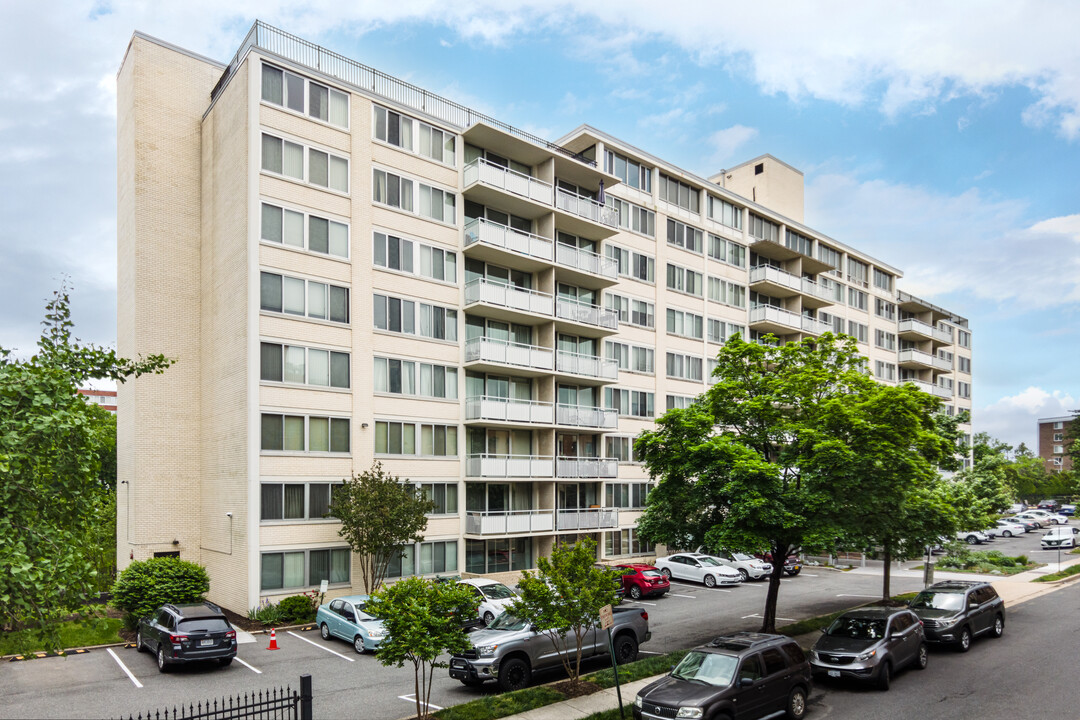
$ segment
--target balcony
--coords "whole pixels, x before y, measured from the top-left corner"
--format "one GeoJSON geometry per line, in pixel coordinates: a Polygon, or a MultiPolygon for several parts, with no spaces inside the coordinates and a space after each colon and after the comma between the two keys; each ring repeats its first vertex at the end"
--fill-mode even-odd
{"type": "Polygon", "coordinates": [[[483,337],[468,339],[465,344],[465,363],[477,365],[481,369],[501,370],[509,366],[532,376],[549,373],[553,370],[554,353],[552,349],[483,337]]]}
{"type": "Polygon", "coordinates": [[[486,205],[491,205],[527,218],[535,218],[549,211],[553,204],[554,190],[552,185],[526,174],[493,163],[484,158],[478,158],[463,167],[463,189],[473,199],[486,205]]]}
{"type": "Polygon", "coordinates": [[[615,508],[584,508],[582,509],[562,509],[556,510],[556,530],[561,531],[602,529],[619,527],[618,517],[619,511],[615,508]]]}
{"type": "Polygon", "coordinates": [[[838,304],[842,301],[837,298],[833,292],[816,282],[804,277],[800,279],[801,289],[804,307],[814,307],[816,308],[834,304],[838,304]]]}
{"type": "Polygon", "coordinates": [[[536,322],[536,315],[552,317],[555,302],[552,295],[534,290],[518,287],[484,278],[477,278],[465,285],[465,303],[467,307],[475,305],[479,307],[469,308],[472,313],[510,322],[536,322]]]}
{"type": "Polygon", "coordinates": [[[567,457],[559,456],[556,463],[556,477],[563,478],[616,478],[618,474],[618,461],[614,459],[590,457],[567,457]]]}
{"type": "Polygon", "coordinates": [[[554,474],[554,458],[550,456],[485,454],[469,455],[466,460],[466,477],[521,478],[552,478],[554,474]]]}
{"type": "Polygon", "coordinates": [[[521,510],[519,511],[493,512],[486,512],[466,511],[466,533],[468,535],[504,535],[524,533],[551,532],[554,528],[554,510],[521,510]]]}
{"type": "Polygon", "coordinates": [[[803,315],[801,317],[801,324],[803,332],[812,335],[819,335],[832,331],[832,324],[814,318],[803,315]]]}
{"type": "Polygon", "coordinates": [[[522,425],[552,425],[554,418],[554,407],[552,403],[493,396],[467,397],[465,404],[465,421],[488,421],[503,422],[522,425]]]}
{"type": "Polygon", "coordinates": [[[559,425],[585,428],[612,429],[617,427],[618,417],[617,412],[612,410],[606,410],[602,408],[564,404],[559,404],[556,408],[556,420],[559,425]]]}
{"type": "Polygon", "coordinates": [[[931,339],[937,344],[952,344],[953,340],[949,333],[924,322],[913,319],[901,320],[898,324],[898,334],[901,339],[920,340],[931,339]]]}
{"type": "MultiPolygon", "coordinates": [[[[557,319],[580,324],[588,325],[594,328],[616,332],[618,327],[618,317],[617,312],[565,297],[558,297],[555,303],[555,315],[557,319]]],[[[570,328],[574,331],[579,328],[570,328]]]]}
{"type": "Polygon", "coordinates": [[[812,274],[816,274],[833,270],[833,266],[813,256],[804,254],[800,251],[786,245],[780,237],[776,239],[758,237],[750,234],[749,238],[751,250],[761,256],[781,261],[800,259],[802,271],[812,274]]]}
{"type": "Polygon", "coordinates": [[[481,260],[487,260],[503,264],[511,264],[516,268],[533,271],[547,268],[554,260],[554,244],[552,240],[493,222],[483,218],[477,218],[468,222],[464,229],[464,241],[466,254],[481,260]]]}
{"type": "Polygon", "coordinates": [[[601,357],[559,350],[556,355],[556,371],[561,374],[572,375],[578,378],[589,378],[604,381],[615,381],[618,376],[618,363],[614,360],[608,360],[601,357]]]}
{"type": "Polygon", "coordinates": [[[598,233],[603,237],[609,237],[618,231],[618,211],[592,199],[558,187],[555,191],[555,206],[562,214],[556,221],[559,227],[575,234],[594,238],[598,233]]]}
{"type": "Polygon", "coordinates": [[[932,394],[943,399],[950,400],[954,398],[954,392],[952,388],[944,387],[937,385],[932,385],[932,394]]]}
{"type": "Polygon", "coordinates": [[[773,297],[784,298],[798,295],[802,297],[804,306],[815,308],[837,303],[832,293],[808,278],[797,276],[769,265],[759,265],[751,268],[749,276],[750,287],[754,290],[773,297]]]}
{"type": "Polygon", "coordinates": [[[935,388],[938,387],[927,381],[916,379],[901,379],[900,383],[909,383],[914,385],[923,392],[930,394],[935,394],[935,388]]]}
{"type": "Polygon", "coordinates": [[[898,358],[898,365],[903,368],[920,369],[933,369],[936,361],[941,360],[934,355],[922,351],[911,349],[907,349],[899,351],[898,358]]]}
{"type": "Polygon", "coordinates": [[[561,270],[560,275],[569,279],[574,284],[589,288],[608,287],[617,283],[618,267],[616,260],[595,253],[562,243],[556,243],[555,254],[555,262],[561,270]]]}
{"type": "Polygon", "coordinates": [[[749,310],[749,324],[752,329],[762,332],[768,332],[781,336],[803,331],[803,322],[804,318],[802,315],[768,305],[761,305],[749,310]]]}

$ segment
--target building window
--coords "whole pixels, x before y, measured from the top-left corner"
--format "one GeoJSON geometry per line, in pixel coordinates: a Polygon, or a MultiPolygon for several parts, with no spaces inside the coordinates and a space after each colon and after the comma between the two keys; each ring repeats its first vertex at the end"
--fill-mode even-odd
{"type": "Polygon", "coordinates": [[[435,506],[430,515],[456,515],[458,511],[458,484],[454,482],[434,482],[432,483],[420,483],[415,485],[425,500],[433,502],[435,506]]]}
{"type": "Polygon", "coordinates": [[[891,321],[896,319],[896,305],[893,303],[879,298],[875,298],[875,314],[878,316],[891,321]]]}
{"type": "Polygon", "coordinates": [[[375,453],[387,455],[406,455],[426,457],[457,457],[457,426],[436,424],[384,421],[375,421],[375,453]],[[417,439],[418,434],[420,442],[418,448],[417,439]]]}
{"type": "Polygon", "coordinates": [[[349,127],[349,98],[348,94],[269,65],[262,64],[262,100],[267,102],[345,129],[349,127]],[[305,94],[305,82],[308,87],[305,94]]]}
{"type": "Polygon", "coordinates": [[[963,330],[957,330],[957,342],[959,346],[966,348],[971,348],[971,333],[963,330]]]}
{"type": "Polygon", "coordinates": [[[643,282],[654,283],[655,279],[655,261],[652,257],[608,243],[605,247],[605,254],[617,263],[619,275],[639,280],[643,282]]]}
{"type": "Polygon", "coordinates": [[[1053,448],[1053,453],[1057,454],[1061,454],[1065,451],[1063,445],[1054,445],[1053,448]]]}
{"type": "Polygon", "coordinates": [[[959,371],[967,374],[971,374],[971,358],[960,356],[957,357],[959,371]]]}
{"type": "Polygon", "coordinates": [[[750,221],[749,234],[755,238],[776,243],[780,242],[779,234],[780,226],[753,213],[750,213],[750,221]]]}
{"type": "Polygon", "coordinates": [[[605,387],[604,392],[606,409],[615,411],[622,416],[649,418],[654,417],[654,393],[634,390],[605,387]]]}
{"type": "Polygon", "coordinates": [[[641,463],[641,458],[634,447],[634,438],[629,436],[613,436],[607,435],[605,438],[605,457],[617,460],[621,464],[641,463]]]}
{"type": "Polygon", "coordinates": [[[699,213],[699,190],[661,172],[658,177],[660,182],[659,195],[661,199],[694,213],[699,213]]]}
{"type": "Polygon", "coordinates": [[[702,358],[676,353],[667,352],[667,377],[677,379],[682,379],[700,382],[702,379],[702,358]]]}
{"type": "Polygon", "coordinates": [[[818,259],[832,266],[833,270],[827,271],[840,277],[841,273],[841,253],[819,242],[817,246],[817,255],[818,259]]]}
{"type": "Polygon", "coordinates": [[[458,372],[457,368],[407,360],[382,357],[374,357],[374,392],[456,400],[458,397],[458,372]],[[416,381],[419,372],[419,382],[416,381]]]}
{"type": "Polygon", "coordinates": [[[896,335],[877,328],[875,331],[875,345],[877,347],[889,350],[896,350],[896,335]]]}
{"type": "Polygon", "coordinates": [[[971,398],[971,384],[963,381],[958,381],[956,385],[957,389],[957,396],[961,398],[971,398]]]}
{"type": "Polygon", "coordinates": [[[676,291],[699,297],[703,297],[703,278],[702,274],[673,264],[667,264],[667,288],[676,291]]]}
{"type": "Polygon", "coordinates": [[[605,557],[611,557],[649,554],[655,552],[655,545],[639,538],[637,529],[627,529],[605,532],[605,557]]]}
{"type": "Polygon", "coordinates": [[[741,268],[745,268],[747,259],[746,252],[746,248],[742,245],[733,241],[711,234],[709,236],[709,249],[708,253],[710,258],[741,268]]]}
{"type": "Polygon", "coordinates": [[[605,150],[605,171],[618,177],[628,186],[648,193],[652,193],[652,171],[649,167],[611,150],[605,150]]]}
{"type": "Polygon", "coordinates": [[[855,338],[860,343],[868,343],[868,325],[849,320],[848,323],[848,334],[855,338]]]}
{"type": "Polygon", "coordinates": [[[848,287],[848,305],[863,311],[868,311],[868,295],[866,292],[848,287]]]}
{"type": "Polygon", "coordinates": [[[943,377],[939,377],[938,382],[939,387],[952,391],[954,387],[954,382],[952,378],[941,376],[943,377]]]}
{"type": "Polygon", "coordinates": [[[295,315],[347,324],[349,320],[349,288],[261,271],[261,282],[260,289],[262,310],[295,315]]]}
{"type": "Polygon", "coordinates": [[[699,254],[703,253],[703,231],[670,218],[669,218],[667,222],[667,240],[668,244],[674,245],[695,253],[699,254]]]}
{"type": "Polygon", "coordinates": [[[896,377],[896,368],[895,364],[884,362],[879,360],[875,362],[875,377],[880,380],[889,381],[895,381],[896,377]]]}
{"type": "Polygon", "coordinates": [[[1064,429],[1064,425],[1063,421],[1055,421],[1053,424],[1053,429],[1064,429]]]}
{"type": "Polygon", "coordinates": [[[456,283],[457,254],[451,251],[401,238],[375,230],[373,237],[373,258],[376,266],[411,274],[418,274],[423,277],[443,282],[456,283]]]}
{"type": "Polygon", "coordinates": [[[373,198],[374,202],[415,214],[445,224],[455,224],[456,196],[453,192],[436,188],[390,172],[375,168],[373,172],[373,198]]]}
{"type": "Polygon", "coordinates": [[[685,409],[690,407],[695,401],[696,397],[667,394],[666,399],[666,410],[679,409],[685,409]]]}
{"type": "Polygon", "coordinates": [[[455,166],[456,136],[421,121],[388,109],[375,105],[373,109],[374,115],[374,135],[376,139],[410,152],[419,154],[440,163],[455,166]]]}
{"type": "Polygon", "coordinates": [[[401,552],[393,555],[387,569],[387,578],[394,578],[443,573],[456,573],[458,566],[457,540],[427,542],[401,546],[401,552]]]}
{"type": "Polygon", "coordinates": [[[708,198],[708,214],[711,219],[721,224],[738,230],[742,230],[743,220],[743,212],[742,208],[733,204],[710,195],[708,198]]]}
{"type": "Polygon", "coordinates": [[[606,198],[606,205],[617,212],[619,227],[651,238],[655,238],[655,213],[647,209],[608,194],[606,198]]]}
{"type": "Polygon", "coordinates": [[[847,280],[862,287],[868,287],[868,275],[869,267],[867,264],[850,257],[848,259],[848,269],[847,280]]]}
{"type": "Polygon", "coordinates": [[[330,483],[265,483],[261,484],[261,521],[294,520],[314,520],[333,519],[329,514],[331,501],[344,484],[340,482],[330,483]]]}
{"type": "Polygon", "coordinates": [[[618,295],[611,293],[606,293],[605,308],[618,314],[620,322],[647,328],[653,328],[655,323],[653,303],[618,295]]]}
{"type": "Polygon", "coordinates": [[[325,580],[331,585],[339,585],[348,584],[350,579],[350,552],[348,548],[329,548],[287,552],[265,553],[261,554],[261,581],[260,586],[262,591],[317,587],[325,580]]]}
{"type": "Polygon", "coordinates": [[[1053,441],[1056,442],[1063,442],[1064,440],[1064,433],[1054,433],[1053,436],[1053,441]]]}
{"type": "Polygon", "coordinates": [[[616,361],[620,370],[637,373],[648,374],[654,374],[654,349],[610,341],[605,341],[605,349],[607,359],[616,361]]]}
{"type": "Polygon", "coordinates": [[[684,311],[668,308],[666,312],[667,324],[667,331],[669,334],[696,339],[703,339],[703,316],[684,311]]]}
{"type": "Polygon", "coordinates": [[[746,308],[746,287],[725,279],[709,276],[708,281],[708,297],[711,301],[739,308],[746,308]]]}
{"type": "Polygon", "coordinates": [[[515,538],[511,539],[483,540],[466,540],[466,572],[478,574],[524,570],[533,567],[532,559],[533,543],[532,538],[515,538]]]}
{"type": "Polygon", "coordinates": [[[785,243],[786,247],[809,257],[813,257],[813,240],[797,232],[787,229],[786,232],[785,243]]]}
{"type": "Polygon", "coordinates": [[[293,383],[346,389],[350,388],[350,357],[347,353],[273,343],[261,342],[261,368],[260,377],[261,381],[293,383]]]}
{"type": "Polygon", "coordinates": [[[891,293],[893,289],[893,276],[874,267],[873,272],[873,281],[875,287],[884,290],[891,293]]]}
{"type": "Polygon", "coordinates": [[[605,507],[625,509],[642,509],[646,507],[646,502],[650,487],[649,483],[643,482],[639,483],[608,483],[605,487],[605,507]]]}
{"type": "Polygon", "coordinates": [[[457,310],[378,294],[373,294],[374,325],[376,329],[405,334],[417,334],[416,312],[419,312],[419,336],[440,340],[457,341],[457,310]]]}
{"type": "Polygon", "coordinates": [[[344,193],[348,193],[348,160],[314,148],[310,148],[264,133],[262,137],[262,170],[344,193]],[[304,162],[305,150],[307,155],[306,168],[304,162]]]}
{"type": "Polygon", "coordinates": [[[349,255],[349,228],[346,224],[263,202],[261,216],[261,239],[264,241],[307,250],[311,252],[348,259],[349,255]]]}
{"type": "Polygon", "coordinates": [[[350,419],[344,418],[262,413],[261,428],[261,450],[266,451],[328,453],[348,454],[350,450],[350,419]]]}
{"type": "Polygon", "coordinates": [[[710,318],[708,321],[708,341],[723,344],[733,335],[738,335],[741,337],[746,337],[745,326],[710,318]]]}

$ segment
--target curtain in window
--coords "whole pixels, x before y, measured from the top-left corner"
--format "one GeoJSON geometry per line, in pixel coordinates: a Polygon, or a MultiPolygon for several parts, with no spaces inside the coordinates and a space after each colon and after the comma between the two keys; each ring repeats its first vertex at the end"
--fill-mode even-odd
{"type": "Polygon", "coordinates": [[[281,208],[263,203],[262,208],[261,239],[273,242],[281,243],[283,238],[282,217],[282,210],[281,208]]]}
{"type": "Polygon", "coordinates": [[[270,484],[268,483],[261,486],[261,520],[278,520],[283,518],[282,484],[270,484]]]}
{"type": "Polygon", "coordinates": [[[332,90],[331,89],[329,99],[329,122],[342,127],[348,127],[348,95],[332,90]]]}
{"type": "Polygon", "coordinates": [[[308,349],[308,384],[314,385],[325,386],[329,386],[329,352],[324,350],[308,349]]]}
{"type": "Polygon", "coordinates": [[[308,112],[310,116],[324,121],[328,121],[328,88],[314,83],[309,83],[309,97],[308,112]]]}
{"type": "Polygon", "coordinates": [[[284,277],[280,278],[281,286],[281,301],[279,309],[287,313],[302,315],[304,314],[305,306],[304,300],[305,284],[304,280],[295,278],[284,277]]]}
{"type": "Polygon", "coordinates": [[[290,346],[286,346],[284,350],[284,381],[288,382],[301,383],[305,383],[305,349],[301,347],[290,346]]]}
{"type": "Polygon", "coordinates": [[[350,452],[350,423],[348,419],[341,419],[335,418],[330,420],[330,452],[350,452]]]}
{"type": "Polygon", "coordinates": [[[331,156],[329,160],[329,187],[340,192],[348,192],[349,185],[348,180],[348,161],[342,158],[335,157],[331,156]]]}
{"type": "Polygon", "coordinates": [[[327,252],[332,255],[345,258],[349,257],[348,242],[348,227],[343,223],[330,222],[328,232],[328,248],[327,252]]]}
{"type": "Polygon", "coordinates": [[[283,418],[281,415],[263,414],[261,426],[261,449],[273,451],[283,449],[283,418]]]}
{"type": "Polygon", "coordinates": [[[287,451],[305,451],[304,434],[304,418],[301,416],[283,416],[283,449],[287,451]]]}
{"type": "Polygon", "coordinates": [[[284,512],[283,517],[286,519],[302,519],[305,517],[304,510],[304,494],[305,486],[302,484],[284,484],[284,512]]]}
{"type": "Polygon", "coordinates": [[[282,363],[282,346],[277,344],[267,343],[261,343],[261,371],[260,376],[262,380],[279,382],[283,380],[282,363]]]}
{"type": "Polygon", "coordinates": [[[262,69],[262,99],[278,105],[283,105],[283,82],[282,71],[276,68],[264,65],[262,69]]]}
{"type": "Polygon", "coordinates": [[[262,137],[262,168],[270,172],[281,173],[283,168],[282,149],[282,140],[265,134],[262,137]]]}
{"type": "Polygon", "coordinates": [[[311,417],[308,422],[309,442],[308,450],[315,452],[327,452],[330,450],[329,439],[329,423],[328,418],[320,417],[311,417]]]}
{"type": "Polygon", "coordinates": [[[308,282],[308,304],[307,313],[309,317],[323,319],[327,319],[327,287],[324,283],[308,282]]]}
{"type": "Polygon", "coordinates": [[[282,168],[281,172],[285,175],[296,179],[303,180],[304,176],[304,150],[302,146],[285,140],[284,145],[282,168]]]}
{"type": "Polygon", "coordinates": [[[309,152],[309,182],[324,187],[328,187],[328,155],[326,153],[312,149],[309,152]]]}
{"type": "Polygon", "coordinates": [[[347,582],[350,577],[350,553],[348,549],[334,549],[331,552],[330,583],[336,583],[347,582]]]}
{"type": "Polygon", "coordinates": [[[292,552],[290,553],[284,553],[284,568],[283,579],[284,587],[299,587],[304,585],[304,552],[292,552]]]}

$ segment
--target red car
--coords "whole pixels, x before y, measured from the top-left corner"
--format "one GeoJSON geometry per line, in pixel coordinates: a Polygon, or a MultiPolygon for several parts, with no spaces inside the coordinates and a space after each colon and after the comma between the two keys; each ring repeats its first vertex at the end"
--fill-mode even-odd
{"type": "Polygon", "coordinates": [[[622,564],[613,566],[623,571],[622,579],[625,594],[632,599],[637,600],[643,597],[660,596],[666,593],[670,588],[670,582],[656,567],[646,564],[634,563],[632,564],[622,564]]]}

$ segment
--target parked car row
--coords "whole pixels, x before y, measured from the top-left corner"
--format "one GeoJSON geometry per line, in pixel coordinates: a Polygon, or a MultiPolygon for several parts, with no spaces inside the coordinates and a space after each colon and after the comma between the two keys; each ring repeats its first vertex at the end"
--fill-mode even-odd
{"type": "Polygon", "coordinates": [[[736,585],[749,580],[761,580],[767,578],[773,569],[771,564],[743,553],[722,551],[714,555],[700,552],[678,553],[656,559],[656,566],[662,574],[669,578],[703,583],[707,587],[736,585]]]}

